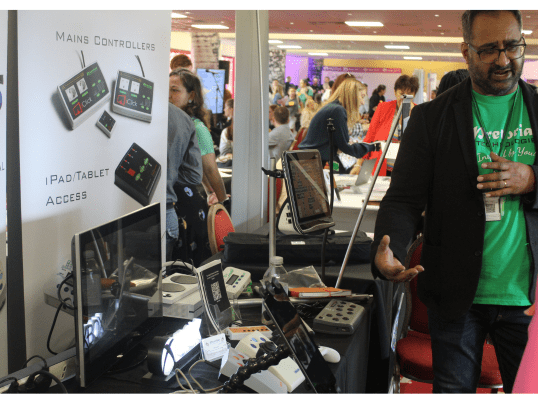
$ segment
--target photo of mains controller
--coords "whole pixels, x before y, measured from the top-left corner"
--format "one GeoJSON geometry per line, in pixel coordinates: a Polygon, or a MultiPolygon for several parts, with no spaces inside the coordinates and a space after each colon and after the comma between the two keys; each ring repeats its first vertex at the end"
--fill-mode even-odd
{"type": "Polygon", "coordinates": [[[103,74],[97,62],[94,62],[83,69],[57,87],[60,97],[62,106],[66,113],[71,129],[75,129],[92,115],[99,109],[109,100],[111,95],[107,84],[103,74]]]}
{"type": "MultiPolygon", "coordinates": [[[[94,62],[80,71],[57,87],[61,102],[71,128],[73,131],[104,105],[111,97],[111,93],[98,63],[94,62]]],[[[125,116],[151,123],[154,91],[154,82],[134,74],[119,70],[114,88],[112,99],[112,111],[125,116]]],[[[104,110],[95,124],[110,138],[117,122],[104,110]]]]}
{"type": "Polygon", "coordinates": [[[142,77],[126,72],[119,70],[114,89],[114,93],[112,105],[112,111],[133,118],[147,122],[151,122],[152,118],[152,109],[154,89],[154,83],[146,78],[142,77]]]}

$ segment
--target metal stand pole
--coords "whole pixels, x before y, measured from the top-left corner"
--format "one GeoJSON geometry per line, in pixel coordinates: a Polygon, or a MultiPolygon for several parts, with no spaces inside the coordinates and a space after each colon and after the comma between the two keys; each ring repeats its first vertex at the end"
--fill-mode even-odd
{"type": "MultiPolygon", "coordinates": [[[[276,255],[276,178],[273,176],[269,176],[269,187],[270,191],[269,198],[269,260],[276,255]]],[[[270,162],[270,169],[273,173],[276,169],[276,159],[273,157],[271,157],[270,162]]]]}
{"type": "Polygon", "coordinates": [[[405,95],[403,101],[393,121],[387,141],[374,173],[373,179],[369,186],[367,194],[361,209],[354,229],[351,238],[336,284],[334,288],[339,288],[354,242],[365,212],[366,207],[368,203],[384,159],[392,140],[395,131],[402,113],[402,111],[404,104],[410,104],[412,98],[405,98],[405,95]]]}

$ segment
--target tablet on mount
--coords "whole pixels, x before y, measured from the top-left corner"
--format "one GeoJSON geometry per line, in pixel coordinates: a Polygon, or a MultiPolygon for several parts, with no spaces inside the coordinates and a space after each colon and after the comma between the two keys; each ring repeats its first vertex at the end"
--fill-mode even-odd
{"type": "Polygon", "coordinates": [[[288,197],[281,210],[277,219],[277,227],[281,232],[286,233],[310,234],[334,226],[335,224],[331,214],[323,173],[321,158],[319,150],[284,151],[282,159],[285,176],[285,180],[288,197]]]}

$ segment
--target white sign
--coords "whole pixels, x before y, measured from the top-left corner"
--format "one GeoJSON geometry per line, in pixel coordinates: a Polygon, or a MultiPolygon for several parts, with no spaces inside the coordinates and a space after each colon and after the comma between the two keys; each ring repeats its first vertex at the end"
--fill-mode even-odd
{"type": "MultiPolygon", "coordinates": [[[[170,11],[19,11],[18,27],[20,128],[21,196],[27,355],[50,356],[45,346],[55,309],[44,304],[44,293],[55,295],[56,288],[63,276],[72,268],[71,242],[74,234],[117,218],[142,207],[141,202],[127,192],[131,189],[118,179],[118,174],[132,169],[132,184],[145,179],[137,167],[127,167],[131,148],[134,143],[162,167],[149,202],[161,202],[162,228],[164,232],[167,148],[168,86],[168,58],[170,46],[170,11]],[[138,115],[151,115],[151,123],[115,112],[112,107],[113,98],[122,106],[142,108],[138,115]],[[107,114],[113,119],[113,132],[107,135],[96,123],[107,114]],[[131,86],[114,89],[120,72],[124,72],[120,79],[129,81],[131,86]]],[[[51,342],[52,349],[59,352],[73,345],[74,322],[72,317],[60,314],[51,342]]]]}

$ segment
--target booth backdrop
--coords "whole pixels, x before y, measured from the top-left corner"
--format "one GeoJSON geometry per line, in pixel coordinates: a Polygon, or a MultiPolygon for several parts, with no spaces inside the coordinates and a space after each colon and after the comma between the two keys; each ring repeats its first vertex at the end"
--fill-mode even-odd
{"type": "MultiPolygon", "coordinates": [[[[170,11],[20,11],[18,20],[20,137],[22,236],[27,357],[37,354],[50,357],[45,344],[56,309],[45,304],[44,293],[55,295],[57,286],[71,268],[71,243],[73,235],[141,208],[141,204],[115,185],[115,171],[130,147],[135,142],[161,165],[161,175],[151,203],[161,202],[162,229],[164,233],[166,170],[167,159],[168,65],[170,42],[170,11]],[[85,67],[97,61],[112,95],[119,69],[154,82],[152,119],[149,123],[112,112],[110,100],[72,131],[61,102],[57,87],[81,71],[85,61],[85,67]],[[95,125],[104,110],[116,120],[116,126],[110,139],[95,125]],[[134,55],[139,56],[142,67],[134,55]]],[[[74,343],[74,319],[61,313],[51,343],[52,349],[59,353],[74,343]]]]}

